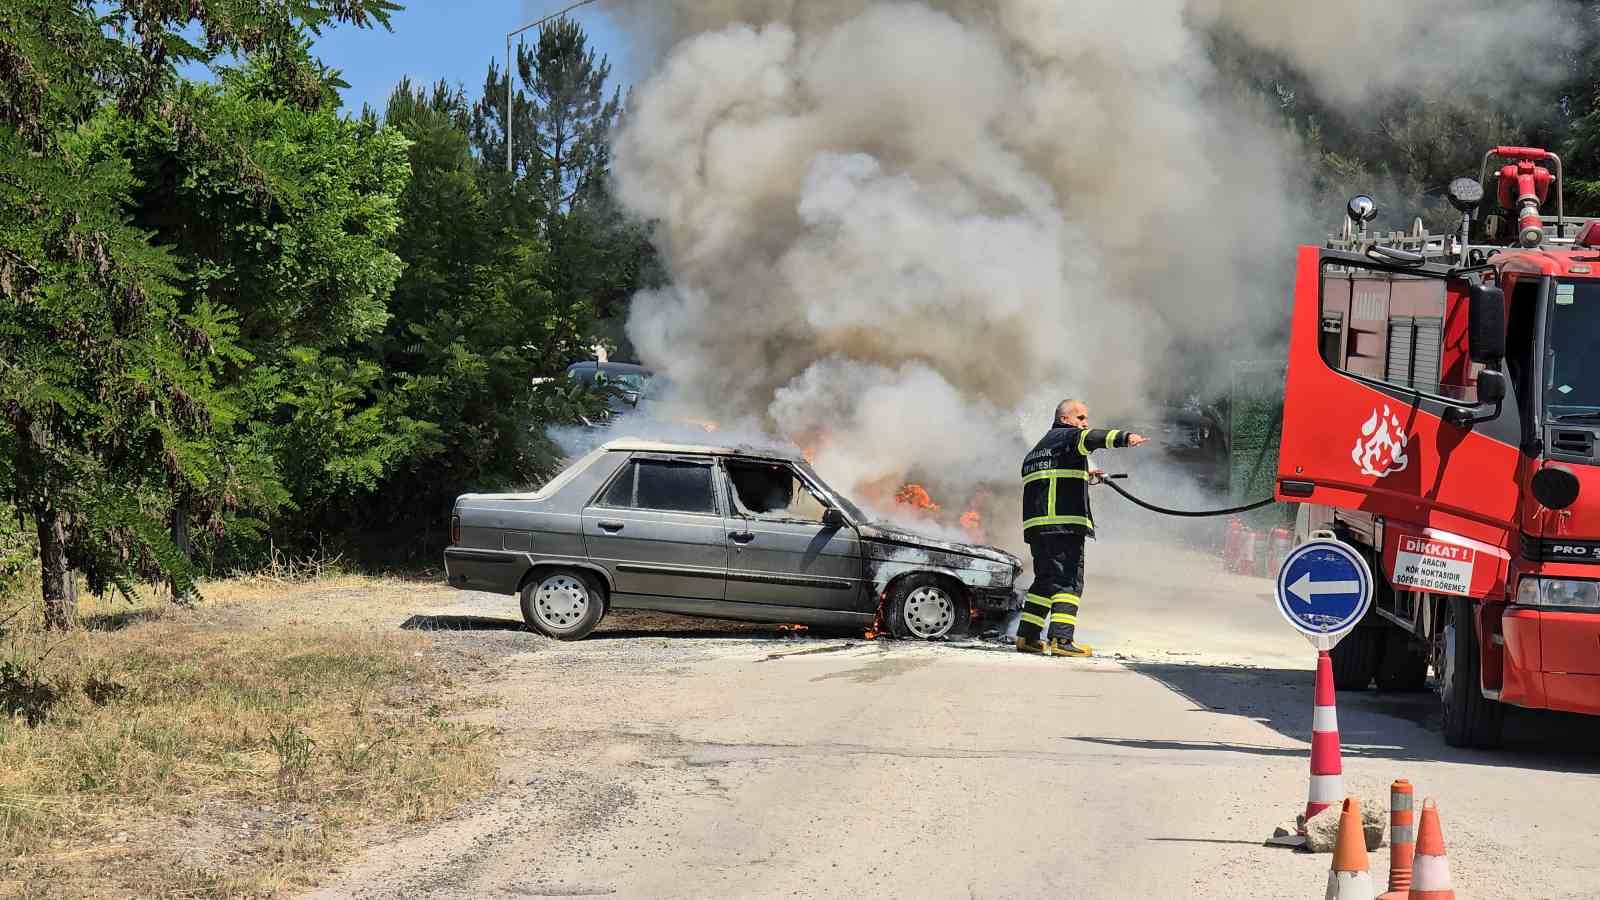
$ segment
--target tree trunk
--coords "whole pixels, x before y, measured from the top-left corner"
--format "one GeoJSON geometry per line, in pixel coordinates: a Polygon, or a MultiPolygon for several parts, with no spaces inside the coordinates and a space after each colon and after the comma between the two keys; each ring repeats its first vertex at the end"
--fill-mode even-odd
{"type": "Polygon", "coordinates": [[[41,565],[41,574],[45,624],[49,629],[66,629],[75,625],[77,620],[77,591],[67,563],[65,532],[57,511],[47,506],[35,507],[41,565]]]}
{"type": "MultiPolygon", "coordinates": [[[[176,548],[186,561],[192,561],[192,541],[189,523],[189,512],[187,498],[183,496],[174,505],[170,525],[171,538],[176,548]]],[[[193,591],[182,589],[176,579],[169,579],[169,588],[174,602],[185,606],[193,601],[193,591]]]]}

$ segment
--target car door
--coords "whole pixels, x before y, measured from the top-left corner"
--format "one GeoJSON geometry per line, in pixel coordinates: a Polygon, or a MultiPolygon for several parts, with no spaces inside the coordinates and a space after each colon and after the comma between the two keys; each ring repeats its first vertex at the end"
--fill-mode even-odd
{"type": "Polygon", "coordinates": [[[722,600],[725,592],[729,528],[723,514],[713,459],[707,457],[637,454],[619,470],[583,512],[582,523],[589,558],[609,571],[616,594],[688,599],[722,600]]]}
{"type": "Polygon", "coordinates": [[[733,458],[722,460],[722,474],[732,527],[728,539],[728,597],[729,602],[856,611],[863,577],[860,540],[854,528],[847,524],[826,524],[823,520],[828,506],[793,467],[781,461],[733,458]]]}

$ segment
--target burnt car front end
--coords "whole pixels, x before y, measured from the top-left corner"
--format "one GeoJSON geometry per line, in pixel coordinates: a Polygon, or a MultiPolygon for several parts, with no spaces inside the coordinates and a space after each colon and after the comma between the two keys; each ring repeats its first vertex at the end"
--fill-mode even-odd
{"type": "Polygon", "coordinates": [[[1002,615],[1020,609],[1023,601],[1016,584],[1023,568],[1020,558],[993,547],[940,540],[883,524],[860,526],[868,577],[880,595],[899,577],[920,572],[931,572],[943,575],[961,584],[966,591],[974,612],[984,616],[1002,615]]]}
{"type": "Polygon", "coordinates": [[[983,617],[1003,616],[1022,608],[1023,598],[1016,584],[1023,570],[1022,561],[1012,554],[991,546],[944,540],[875,521],[848,498],[828,485],[807,462],[800,460],[795,463],[830,503],[839,508],[855,523],[862,542],[866,577],[880,598],[896,579],[921,572],[929,572],[942,575],[960,584],[967,592],[973,611],[983,617]]]}

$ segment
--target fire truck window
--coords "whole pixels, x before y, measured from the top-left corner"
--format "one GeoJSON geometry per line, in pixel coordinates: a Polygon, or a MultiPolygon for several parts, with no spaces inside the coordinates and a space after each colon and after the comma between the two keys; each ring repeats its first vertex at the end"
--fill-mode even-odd
{"type": "Polygon", "coordinates": [[[1587,418],[1600,414],[1600,365],[1596,365],[1593,336],[1600,328],[1600,284],[1584,282],[1557,282],[1550,307],[1544,395],[1548,414],[1553,420],[1587,418]]]}
{"type": "MultiPolygon", "coordinates": [[[[1447,308],[1447,284],[1442,279],[1349,266],[1325,266],[1317,346],[1326,364],[1340,371],[1430,395],[1470,402],[1475,394],[1463,338],[1447,344],[1447,335],[1453,334],[1447,308]]],[[[1457,315],[1466,315],[1463,303],[1457,315]]]]}
{"type": "Polygon", "coordinates": [[[733,493],[741,512],[757,517],[821,523],[826,505],[812,493],[789,467],[781,464],[730,460],[725,466],[733,486],[733,493]]]}
{"type": "Polygon", "coordinates": [[[1527,420],[1531,406],[1532,389],[1535,378],[1532,362],[1532,351],[1535,344],[1534,335],[1536,330],[1538,295],[1541,284],[1536,280],[1521,280],[1513,288],[1507,332],[1507,352],[1506,367],[1519,408],[1527,420]]]}

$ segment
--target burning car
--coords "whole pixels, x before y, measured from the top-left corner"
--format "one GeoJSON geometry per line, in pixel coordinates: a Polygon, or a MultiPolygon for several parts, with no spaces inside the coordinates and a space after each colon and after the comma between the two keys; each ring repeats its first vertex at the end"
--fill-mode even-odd
{"type": "Polygon", "coordinates": [[[535,493],[465,494],[456,500],[445,558],[448,583],[456,588],[520,596],[522,613],[530,628],[559,640],[587,637],[610,609],[637,609],[734,620],[871,628],[880,626],[896,637],[931,640],[965,633],[975,617],[1004,614],[1021,606],[1013,585],[1023,569],[1018,557],[991,547],[939,540],[874,522],[854,504],[825,484],[800,455],[778,451],[618,440],[591,451],[535,493]]]}

